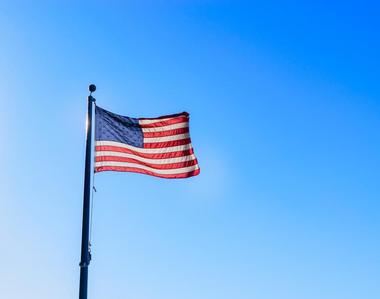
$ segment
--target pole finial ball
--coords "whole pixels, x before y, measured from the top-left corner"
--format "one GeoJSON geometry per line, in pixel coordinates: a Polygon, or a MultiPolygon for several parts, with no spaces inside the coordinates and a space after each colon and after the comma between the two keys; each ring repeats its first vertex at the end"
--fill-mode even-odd
{"type": "Polygon", "coordinates": [[[89,90],[91,93],[96,91],[96,86],[94,84],[90,84],[89,86],[89,90]]]}

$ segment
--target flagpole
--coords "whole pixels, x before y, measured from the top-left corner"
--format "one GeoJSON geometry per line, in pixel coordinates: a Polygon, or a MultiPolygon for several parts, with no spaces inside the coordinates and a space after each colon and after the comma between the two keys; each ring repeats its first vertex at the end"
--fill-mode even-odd
{"type": "Polygon", "coordinates": [[[91,166],[92,142],[92,117],[93,103],[95,102],[95,98],[92,97],[92,92],[96,91],[96,86],[92,84],[89,87],[90,94],[87,99],[88,101],[87,117],[86,134],[86,155],[85,160],[84,183],[83,211],[82,228],[81,258],[80,265],[80,278],[79,295],[79,299],[87,299],[88,279],[88,267],[90,263],[91,258],[89,250],[89,231],[90,209],[91,180],[92,169],[91,166]]]}

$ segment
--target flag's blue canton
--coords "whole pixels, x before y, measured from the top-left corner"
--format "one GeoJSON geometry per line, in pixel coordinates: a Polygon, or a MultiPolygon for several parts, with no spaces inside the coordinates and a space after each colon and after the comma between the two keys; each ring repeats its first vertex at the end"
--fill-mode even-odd
{"type": "Polygon", "coordinates": [[[128,144],[137,147],[143,147],[143,133],[137,118],[132,118],[119,115],[112,113],[101,108],[97,106],[95,108],[96,121],[95,126],[95,141],[114,141],[128,144]]]}

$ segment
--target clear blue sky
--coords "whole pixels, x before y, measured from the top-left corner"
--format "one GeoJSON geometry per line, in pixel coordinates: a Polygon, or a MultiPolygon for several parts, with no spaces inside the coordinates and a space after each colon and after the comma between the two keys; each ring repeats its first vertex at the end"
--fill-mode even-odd
{"type": "Polygon", "coordinates": [[[373,1],[317,1],[307,4],[303,1],[172,1],[51,1],[0,1],[0,134],[2,141],[0,183],[0,298],[54,299],[77,298],[78,290],[83,182],[85,123],[87,87],[90,82],[98,86],[95,96],[99,105],[114,112],[134,117],[151,117],[184,111],[191,113],[191,135],[201,168],[201,175],[188,180],[164,180],[137,174],[103,172],[96,176],[97,192],[94,203],[93,256],[89,279],[89,298],[180,299],[380,299],[380,58],[380,5],[373,1]]]}

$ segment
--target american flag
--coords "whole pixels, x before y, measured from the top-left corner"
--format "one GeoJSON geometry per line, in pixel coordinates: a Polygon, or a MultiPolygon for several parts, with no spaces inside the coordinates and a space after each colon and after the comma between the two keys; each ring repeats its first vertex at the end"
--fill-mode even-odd
{"type": "Polygon", "coordinates": [[[118,115],[110,112],[95,105],[95,172],[108,171],[114,171],[133,172],[145,174],[163,178],[186,178],[200,174],[199,166],[192,147],[189,132],[189,114],[186,112],[154,118],[134,118],[118,115]]]}

